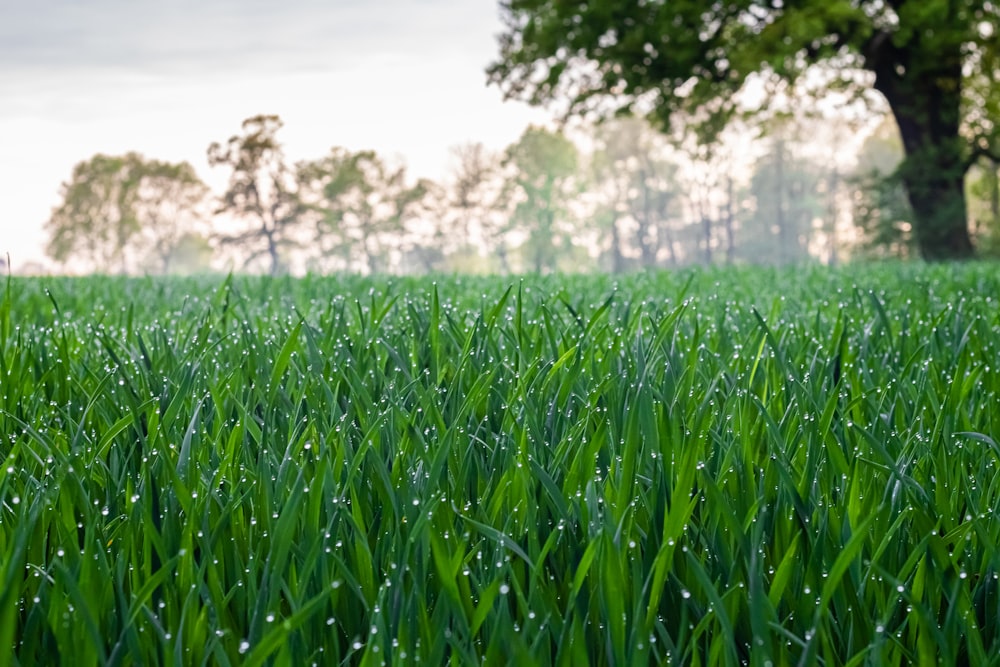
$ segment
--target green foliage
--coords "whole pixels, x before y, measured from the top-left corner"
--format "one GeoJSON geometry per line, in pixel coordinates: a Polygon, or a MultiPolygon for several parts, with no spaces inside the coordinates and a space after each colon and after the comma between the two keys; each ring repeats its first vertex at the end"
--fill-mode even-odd
{"type": "Polygon", "coordinates": [[[517,202],[511,218],[511,227],[523,229],[529,235],[525,246],[528,268],[537,273],[556,270],[556,245],[569,245],[567,217],[568,213],[567,205],[574,192],[574,177],[577,173],[578,155],[575,145],[562,134],[533,126],[526,129],[518,141],[507,148],[503,164],[510,169],[509,181],[512,191],[507,194],[517,202]]]}
{"type": "Polygon", "coordinates": [[[220,213],[229,213],[244,223],[244,229],[236,233],[226,233],[218,236],[223,244],[238,246],[248,250],[244,266],[252,265],[259,258],[266,257],[270,274],[275,275],[287,270],[284,257],[288,250],[301,244],[294,233],[300,224],[304,210],[292,173],[285,161],[283,150],[276,134],[284,124],[277,115],[259,115],[243,120],[241,134],[230,137],[225,145],[215,142],[208,147],[209,165],[225,167],[231,172],[227,189],[221,198],[220,213]]]}
{"type": "Polygon", "coordinates": [[[0,664],[38,664],[435,664],[996,664],[999,653],[1000,453],[997,274],[992,265],[888,265],[835,270],[721,270],[605,277],[535,277],[512,283],[490,278],[402,280],[345,278],[109,279],[9,279],[0,299],[0,664]]]}
{"type": "Polygon", "coordinates": [[[129,272],[150,255],[161,264],[163,273],[169,270],[169,256],[177,242],[199,216],[199,208],[208,191],[188,163],[173,164],[144,158],[134,152],[122,156],[98,155],[75,166],[71,180],[62,186],[62,202],[53,212],[45,227],[49,235],[48,254],[57,261],[83,264],[95,271],[104,273],[129,272]]]}
{"type": "Polygon", "coordinates": [[[506,0],[501,3],[507,30],[500,38],[500,57],[488,70],[490,81],[502,87],[504,94],[538,103],[563,102],[566,114],[599,115],[636,108],[667,124],[679,111],[698,122],[706,138],[713,138],[740,107],[740,91],[753,74],[796,84],[811,67],[823,64],[837,86],[861,94],[871,86],[885,97],[900,124],[907,156],[900,173],[913,202],[915,239],[927,259],[966,258],[973,254],[966,223],[962,177],[974,153],[996,149],[997,78],[1000,73],[996,36],[1000,7],[990,0],[885,2],[881,0],[791,0],[779,3],[757,0],[706,3],[599,0],[577,3],[554,0],[506,0]],[[869,77],[858,77],[859,70],[867,70],[869,77]]]}
{"type": "Polygon", "coordinates": [[[350,268],[356,255],[363,257],[363,265],[370,274],[386,269],[391,237],[402,237],[407,222],[418,214],[431,189],[429,182],[421,181],[413,185],[407,183],[406,167],[389,165],[373,151],[352,152],[340,147],[332,149],[326,158],[298,165],[298,181],[308,194],[311,209],[317,213],[316,236],[318,243],[327,248],[324,253],[342,258],[341,268],[350,268]],[[333,237],[333,245],[327,240],[333,237]]]}

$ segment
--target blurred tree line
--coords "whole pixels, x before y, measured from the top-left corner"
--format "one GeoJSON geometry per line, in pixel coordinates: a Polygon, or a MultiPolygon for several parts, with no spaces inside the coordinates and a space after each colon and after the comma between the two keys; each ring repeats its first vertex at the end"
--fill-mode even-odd
{"type": "MultiPolygon", "coordinates": [[[[898,130],[889,115],[847,160],[833,157],[845,136],[858,134],[849,126],[820,141],[815,120],[780,113],[769,120],[761,137],[751,142],[749,128],[731,127],[710,145],[682,130],[664,135],[639,118],[623,116],[569,134],[530,126],[515,143],[496,153],[477,143],[453,147],[451,169],[441,182],[410,178],[406,168],[375,153],[335,147],[318,159],[289,164],[279,139],[281,118],[264,114],[244,120],[240,132],[208,148],[208,164],[229,176],[224,192],[212,193],[188,163],[168,164],[136,155],[96,156],[76,166],[47,225],[49,256],[71,268],[106,273],[188,273],[222,268],[261,272],[535,272],[599,270],[612,272],[696,264],[837,262],[846,256],[916,256],[912,214],[898,170],[905,157],[898,130]]],[[[989,253],[1000,249],[1000,197],[997,164],[983,158],[967,175],[970,227],[980,250],[989,253]]]]}

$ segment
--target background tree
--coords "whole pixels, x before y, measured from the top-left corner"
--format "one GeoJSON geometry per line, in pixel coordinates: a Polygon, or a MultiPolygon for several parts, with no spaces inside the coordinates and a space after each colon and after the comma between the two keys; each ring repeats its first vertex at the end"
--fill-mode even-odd
{"type": "Polygon", "coordinates": [[[98,155],[75,166],[71,180],[62,186],[62,202],[53,212],[45,227],[49,235],[47,253],[58,262],[74,261],[100,272],[130,272],[139,260],[151,254],[158,258],[162,271],[169,268],[167,256],[182,234],[191,229],[200,212],[199,208],[207,190],[188,163],[174,164],[145,159],[135,152],[121,156],[98,155]]]}
{"type": "Polygon", "coordinates": [[[403,244],[407,224],[415,220],[428,204],[427,197],[433,186],[425,180],[410,185],[404,165],[390,165],[373,151],[352,152],[340,147],[331,150],[327,157],[299,165],[299,180],[310,194],[310,208],[318,214],[316,232],[320,247],[339,256],[347,269],[359,258],[367,273],[389,270],[391,262],[390,251],[401,253],[406,250],[403,244]]]}
{"type": "Polygon", "coordinates": [[[874,89],[885,97],[901,131],[906,158],[898,171],[914,210],[914,237],[922,255],[928,259],[966,258],[974,254],[967,223],[963,178],[974,154],[996,152],[995,135],[983,135],[970,121],[985,102],[963,94],[967,77],[980,73],[988,84],[979,87],[988,98],[997,96],[1000,61],[995,43],[1000,5],[990,0],[791,0],[782,3],[754,0],[709,3],[600,0],[575,4],[556,0],[507,0],[501,3],[507,31],[500,37],[500,59],[488,69],[490,80],[502,86],[506,95],[539,103],[567,100],[566,113],[602,115],[615,108],[638,106],[665,122],[680,109],[701,120],[708,136],[716,133],[738,106],[739,93],[750,76],[759,73],[795,84],[816,63],[837,74],[837,85],[859,91],[874,89]]]}
{"type": "Polygon", "coordinates": [[[854,221],[862,236],[862,250],[868,254],[907,257],[913,255],[916,251],[912,228],[913,215],[904,185],[898,178],[897,171],[905,155],[898,129],[892,117],[886,115],[883,120],[866,139],[861,147],[854,172],[848,180],[855,190],[852,202],[854,221]]]}
{"type": "Polygon", "coordinates": [[[638,254],[638,264],[648,267],[656,266],[660,261],[661,250],[666,249],[669,264],[677,264],[677,248],[671,223],[678,194],[677,165],[670,157],[670,149],[665,137],[643,119],[634,117],[621,117],[596,126],[594,134],[595,151],[592,162],[597,187],[604,190],[605,200],[602,213],[608,235],[608,251],[612,272],[624,268],[626,255],[638,254]]]}
{"type": "Polygon", "coordinates": [[[509,225],[509,216],[503,195],[502,156],[488,149],[480,142],[457,145],[451,149],[452,160],[445,183],[447,217],[453,238],[445,251],[450,254],[449,264],[454,269],[478,272],[496,270],[506,273],[510,270],[505,236],[509,225]],[[498,263],[494,266],[487,258],[495,257],[498,263]]]}
{"type": "Polygon", "coordinates": [[[201,269],[207,268],[211,258],[211,249],[198,229],[205,218],[203,207],[208,197],[209,189],[200,179],[189,163],[172,164],[163,162],[151,161],[146,164],[139,186],[139,195],[136,202],[136,216],[142,223],[142,234],[145,242],[163,274],[171,273],[175,268],[187,273],[195,272],[190,260],[196,256],[201,269]],[[196,238],[203,242],[195,254],[196,238]]]}
{"type": "Polygon", "coordinates": [[[774,131],[768,141],[768,150],[758,161],[750,181],[749,194],[754,206],[744,218],[740,247],[743,257],[754,262],[779,265],[806,261],[810,256],[810,247],[816,222],[824,216],[826,209],[821,193],[823,174],[819,166],[797,154],[794,136],[784,127],[774,131]]]}
{"type": "Polygon", "coordinates": [[[232,136],[225,144],[213,143],[208,150],[208,161],[211,166],[223,166],[232,170],[218,213],[229,213],[244,225],[244,229],[233,233],[221,233],[218,238],[225,245],[234,245],[248,252],[243,265],[248,266],[261,257],[266,255],[271,275],[278,274],[287,268],[283,262],[283,254],[302,244],[297,232],[305,209],[299,198],[294,177],[286,163],[282,148],[276,137],[283,123],[277,115],[259,115],[243,120],[242,134],[232,136]]]}
{"type": "Polygon", "coordinates": [[[529,269],[538,273],[557,269],[558,248],[570,245],[567,233],[568,204],[575,192],[573,180],[577,173],[578,155],[576,146],[562,134],[532,126],[527,128],[518,141],[507,148],[503,164],[509,171],[510,196],[516,203],[511,219],[511,227],[523,232],[527,237],[523,247],[529,269]]]}
{"type": "Polygon", "coordinates": [[[968,189],[973,230],[980,248],[989,255],[996,256],[1000,251],[1000,163],[984,157],[971,169],[968,181],[968,189]]]}

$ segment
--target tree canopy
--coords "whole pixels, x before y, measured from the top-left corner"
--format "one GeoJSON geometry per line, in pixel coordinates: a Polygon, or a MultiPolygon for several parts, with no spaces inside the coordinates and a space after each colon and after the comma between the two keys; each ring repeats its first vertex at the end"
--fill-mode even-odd
{"type": "Polygon", "coordinates": [[[127,272],[142,260],[155,259],[163,273],[169,269],[170,257],[178,242],[200,216],[199,208],[207,194],[207,188],[188,163],[173,164],[156,160],[149,160],[134,152],[121,156],[98,155],[75,166],[71,179],[62,186],[63,201],[53,212],[46,225],[49,236],[48,253],[61,262],[73,260],[100,272],[127,272]]]}
{"type": "Polygon", "coordinates": [[[277,115],[259,115],[243,120],[241,134],[231,136],[225,144],[213,143],[208,148],[209,165],[227,167],[231,173],[228,187],[221,199],[220,212],[228,212],[245,223],[244,229],[237,233],[220,235],[220,239],[223,243],[254,248],[246,260],[247,265],[261,257],[267,257],[271,275],[277,274],[286,269],[282,260],[282,251],[300,245],[293,232],[299,223],[303,210],[292,172],[286,163],[282,147],[276,136],[283,124],[277,115]]]}
{"type": "Polygon", "coordinates": [[[738,93],[755,73],[794,84],[809,78],[802,75],[819,64],[838,86],[856,91],[873,89],[884,95],[901,130],[906,157],[899,170],[914,209],[914,233],[922,255],[929,259],[965,258],[974,253],[967,226],[963,176],[977,157],[997,151],[996,112],[1000,63],[996,46],[1000,8],[991,0],[742,0],[722,2],[631,0],[594,0],[572,3],[559,0],[506,0],[501,4],[507,30],[500,37],[500,58],[487,70],[491,81],[501,86],[506,95],[539,104],[566,101],[566,114],[599,115],[637,108],[666,123],[679,111],[701,121],[712,135],[738,107],[738,93]]]}

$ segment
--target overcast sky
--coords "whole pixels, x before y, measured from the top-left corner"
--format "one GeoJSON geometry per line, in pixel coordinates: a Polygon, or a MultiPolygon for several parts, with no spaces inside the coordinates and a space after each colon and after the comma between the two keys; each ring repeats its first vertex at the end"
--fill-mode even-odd
{"type": "Polygon", "coordinates": [[[3,1],[0,11],[0,253],[9,252],[15,266],[42,258],[45,239],[42,227],[74,165],[98,153],[119,154],[134,150],[150,158],[191,162],[206,181],[216,186],[226,175],[209,169],[204,155],[209,144],[237,133],[243,118],[262,113],[278,113],[286,123],[281,136],[290,160],[322,157],[335,144],[355,150],[370,148],[405,159],[413,175],[440,178],[448,166],[450,146],[476,140],[498,149],[515,140],[529,122],[546,122],[548,113],[516,103],[502,103],[498,89],[486,87],[484,69],[496,54],[495,35],[501,31],[497,0],[171,0],[36,0],[20,3],[3,1]]]}

